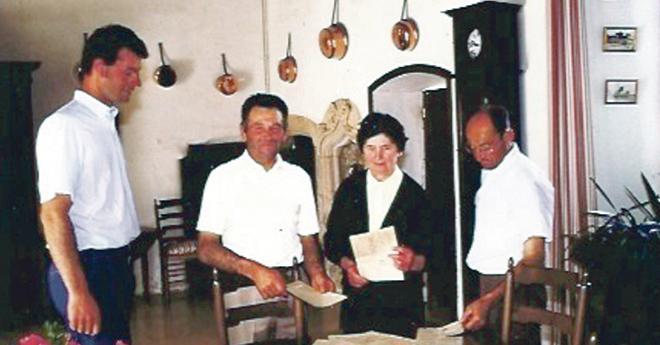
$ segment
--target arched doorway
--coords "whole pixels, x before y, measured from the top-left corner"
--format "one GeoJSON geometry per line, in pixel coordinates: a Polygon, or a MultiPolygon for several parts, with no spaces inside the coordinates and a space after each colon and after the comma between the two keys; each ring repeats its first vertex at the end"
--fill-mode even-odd
{"type": "Polygon", "coordinates": [[[453,75],[445,69],[435,66],[417,64],[397,68],[383,75],[369,86],[369,111],[388,113],[397,118],[404,126],[409,140],[401,167],[405,171],[429,192],[437,226],[428,274],[427,302],[430,322],[436,320],[440,322],[455,320],[457,316],[457,305],[463,306],[462,279],[456,279],[457,275],[462,276],[462,255],[457,258],[456,246],[462,242],[456,240],[456,234],[460,232],[460,217],[457,217],[457,194],[456,163],[457,131],[453,115],[452,88],[453,75]],[[456,270],[458,261],[460,269],[456,270]]]}

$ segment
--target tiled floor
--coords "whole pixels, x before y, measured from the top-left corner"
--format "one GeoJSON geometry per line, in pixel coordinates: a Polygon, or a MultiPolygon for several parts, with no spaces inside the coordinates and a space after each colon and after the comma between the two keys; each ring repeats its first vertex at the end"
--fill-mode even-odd
{"type": "Polygon", "coordinates": [[[154,296],[149,303],[141,299],[137,300],[132,320],[133,345],[148,345],[157,344],[162,345],[217,344],[216,331],[211,301],[200,298],[188,299],[180,297],[174,297],[168,308],[158,296],[154,296]]]}
{"type": "MultiPolygon", "coordinates": [[[[217,344],[215,321],[210,297],[202,297],[186,298],[182,296],[174,296],[168,308],[159,296],[154,296],[149,303],[142,299],[137,299],[132,321],[133,345],[183,345],[193,344],[198,345],[217,344]]],[[[308,308],[308,331],[311,338],[326,337],[328,333],[336,332],[338,328],[338,309],[332,308],[321,309],[308,308]]]]}
{"type": "MultiPolygon", "coordinates": [[[[160,296],[156,295],[148,302],[137,296],[131,323],[132,327],[133,345],[210,345],[217,344],[216,329],[211,300],[210,296],[197,296],[193,298],[187,298],[183,296],[173,296],[169,307],[164,304],[160,296]]],[[[311,339],[325,338],[328,333],[335,333],[338,329],[338,306],[321,310],[312,308],[308,309],[308,331],[311,339]]],[[[36,330],[36,325],[25,329],[0,335],[0,345],[16,345],[18,336],[27,332],[36,330]]]]}

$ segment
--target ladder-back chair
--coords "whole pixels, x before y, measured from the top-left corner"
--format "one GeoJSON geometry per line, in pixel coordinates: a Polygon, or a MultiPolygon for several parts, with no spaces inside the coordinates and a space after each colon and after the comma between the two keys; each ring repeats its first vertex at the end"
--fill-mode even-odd
{"type": "Polygon", "coordinates": [[[527,323],[535,323],[543,325],[548,325],[562,334],[570,336],[572,345],[581,345],[584,338],[585,323],[587,303],[588,285],[585,273],[579,281],[578,273],[549,268],[532,266],[519,266],[519,272],[514,272],[513,259],[509,260],[509,269],[506,275],[501,338],[503,345],[508,345],[512,342],[511,326],[512,322],[527,323]],[[514,305],[513,298],[515,287],[521,284],[541,284],[551,288],[556,295],[566,295],[567,304],[562,311],[556,311],[551,308],[543,308],[514,305]]]}

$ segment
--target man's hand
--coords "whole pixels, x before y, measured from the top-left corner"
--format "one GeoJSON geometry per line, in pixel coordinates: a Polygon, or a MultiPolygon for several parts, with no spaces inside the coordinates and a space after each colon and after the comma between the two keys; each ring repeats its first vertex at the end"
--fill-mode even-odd
{"type": "Polygon", "coordinates": [[[318,291],[323,293],[336,290],[334,284],[325,271],[323,267],[323,262],[320,257],[319,252],[318,235],[310,235],[308,236],[301,236],[300,238],[303,249],[304,262],[308,273],[310,277],[312,287],[318,291]]]}
{"type": "Polygon", "coordinates": [[[101,331],[101,314],[96,300],[90,293],[77,250],[73,227],[68,215],[73,203],[69,195],[58,194],[52,199],[41,204],[40,211],[40,218],[42,222],[45,237],[49,247],[49,252],[56,267],[59,272],[68,294],[67,313],[69,328],[79,333],[95,335],[101,331]]]}
{"type": "Polygon", "coordinates": [[[334,282],[329,278],[325,272],[321,270],[311,274],[311,284],[313,288],[322,293],[335,291],[335,287],[334,282]]]}
{"type": "Polygon", "coordinates": [[[486,324],[488,317],[488,313],[490,309],[491,303],[482,298],[480,298],[468,305],[460,321],[464,328],[468,330],[477,330],[483,328],[486,324]]]}
{"type": "Polygon", "coordinates": [[[264,299],[268,299],[276,297],[285,296],[286,294],[286,284],[284,278],[278,270],[260,266],[255,272],[252,278],[259,292],[264,299]]]}
{"type": "Polygon", "coordinates": [[[350,285],[355,288],[361,288],[367,285],[370,282],[366,278],[360,275],[358,271],[356,262],[353,260],[345,257],[341,259],[340,264],[345,274],[350,285]]]}
{"type": "Polygon", "coordinates": [[[72,293],[69,297],[67,308],[67,312],[69,328],[76,332],[91,335],[95,335],[99,333],[101,329],[101,313],[96,301],[89,293],[72,293]]]}

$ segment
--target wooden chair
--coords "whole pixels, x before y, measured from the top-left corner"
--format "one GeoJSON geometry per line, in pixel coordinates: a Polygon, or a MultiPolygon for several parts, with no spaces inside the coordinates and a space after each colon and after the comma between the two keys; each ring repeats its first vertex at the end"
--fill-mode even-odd
{"type": "Polygon", "coordinates": [[[578,283],[578,273],[542,267],[522,266],[519,273],[514,273],[513,259],[509,260],[509,269],[506,275],[506,283],[504,299],[501,340],[503,345],[509,345],[512,339],[511,328],[512,322],[527,323],[534,323],[550,326],[564,335],[569,335],[571,340],[570,345],[581,345],[584,337],[585,319],[587,305],[588,281],[585,273],[578,283]],[[551,287],[556,295],[566,295],[567,305],[563,308],[565,312],[557,312],[550,309],[513,305],[514,287],[519,284],[541,284],[551,287]]]}
{"type": "Polygon", "coordinates": [[[169,304],[171,291],[176,289],[183,290],[187,289],[186,270],[186,260],[197,258],[197,246],[196,239],[192,238],[189,239],[185,237],[184,225],[185,212],[181,198],[175,198],[171,199],[154,199],[154,206],[160,253],[162,291],[164,300],[169,304]]]}
{"type": "MultiPolygon", "coordinates": [[[[295,322],[296,336],[295,340],[287,341],[280,340],[273,342],[277,344],[292,344],[301,345],[306,343],[307,339],[304,310],[302,301],[292,296],[288,297],[293,299],[293,308],[286,299],[268,300],[258,304],[253,304],[248,306],[230,307],[226,307],[222,282],[222,276],[224,273],[214,268],[213,271],[213,304],[217,327],[219,344],[222,345],[230,345],[228,331],[230,327],[237,325],[242,321],[266,317],[283,317],[293,315],[295,322]]],[[[293,280],[300,280],[299,265],[295,265],[293,280]]]]}
{"type": "Polygon", "coordinates": [[[149,275],[148,252],[151,247],[158,239],[158,232],[153,230],[152,228],[143,227],[139,236],[130,243],[130,254],[131,266],[133,266],[134,262],[139,259],[141,260],[141,268],[143,291],[143,295],[146,300],[150,301],[149,279],[149,275]]]}

